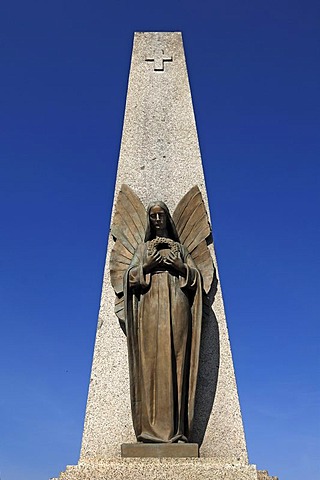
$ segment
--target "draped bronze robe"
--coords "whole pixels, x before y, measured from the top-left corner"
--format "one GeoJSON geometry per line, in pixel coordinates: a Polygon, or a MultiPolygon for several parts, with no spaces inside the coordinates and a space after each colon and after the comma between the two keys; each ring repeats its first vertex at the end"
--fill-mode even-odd
{"type": "Polygon", "coordinates": [[[183,246],[179,245],[181,258],[187,267],[187,276],[184,278],[162,266],[145,276],[142,269],[147,252],[148,242],[138,246],[124,279],[126,329],[128,346],[132,414],[135,433],[138,441],[145,442],[167,442],[188,441],[193,419],[195,394],[197,378],[202,314],[202,295],[201,276],[188,252],[183,246]]]}

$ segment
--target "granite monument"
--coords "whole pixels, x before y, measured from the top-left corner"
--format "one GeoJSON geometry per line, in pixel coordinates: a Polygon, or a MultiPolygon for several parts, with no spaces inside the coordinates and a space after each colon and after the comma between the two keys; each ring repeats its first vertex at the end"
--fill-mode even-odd
{"type": "Polygon", "coordinates": [[[243,480],[271,479],[266,472],[259,472],[254,465],[249,465],[216,259],[211,231],[209,208],[182,41],[181,32],[137,32],[134,37],[133,49],[122,138],[97,331],[80,457],[77,465],[69,466],[59,476],[59,480],[85,480],[156,479],[243,480]]]}

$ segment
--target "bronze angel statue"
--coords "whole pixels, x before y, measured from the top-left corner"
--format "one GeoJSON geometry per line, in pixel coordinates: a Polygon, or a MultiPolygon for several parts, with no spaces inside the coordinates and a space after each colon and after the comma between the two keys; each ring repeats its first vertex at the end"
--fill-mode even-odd
{"type": "Polygon", "coordinates": [[[197,378],[203,305],[203,297],[209,290],[213,280],[214,270],[210,253],[206,241],[211,232],[206,211],[199,188],[195,185],[181,200],[171,216],[165,203],[158,201],[151,203],[146,210],[137,195],[126,185],[122,185],[117,201],[111,232],[116,242],[111,254],[110,265],[111,281],[116,294],[116,314],[127,337],[130,381],[131,406],[134,429],[138,442],[161,443],[188,442],[192,426],[197,378]]]}

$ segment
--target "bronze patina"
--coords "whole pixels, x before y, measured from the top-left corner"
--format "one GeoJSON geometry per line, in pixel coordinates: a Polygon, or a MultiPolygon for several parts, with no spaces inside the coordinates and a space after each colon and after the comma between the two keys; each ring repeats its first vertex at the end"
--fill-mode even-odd
{"type": "Polygon", "coordinates": [[[210,234],[210,226],[199,187],[193,187],[179,203],[172,217],[165,203],[158,201],[151,203],[146,212],[140,200],[128,186],[123,185],[119,194],[111,233],[116,240],[111,256],[110,265],[111,281],[116,293],[116,312],[122,328],[127,336],[130,377],[131,407],[134,429],[138,441],[146,443],[167,443],[188,442],[193,423],[199,356],[203,302],[203,296],[211,287],[214,271],[206,240],[210,234]]]}

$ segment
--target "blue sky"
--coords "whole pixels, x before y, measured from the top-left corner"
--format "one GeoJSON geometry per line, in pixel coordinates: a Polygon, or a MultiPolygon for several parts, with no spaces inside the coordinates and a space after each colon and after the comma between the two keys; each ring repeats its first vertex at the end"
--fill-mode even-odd
{"type": "Polygon", "coordinates": [[[47,480],[78,460],[90,370],[121,132],[132,43],[133,31],[183,31],[183,35],[213,222],[213,229],[250,460],[283,480],[315,480],[319,475],[319,257],[320,96],[319,91],[320,9],[318,1],[254,1],[216,0],[146,2],[59,0],[52,2],[5,0],[0,4],[0,148],[1,270],[0,281],[1,317],[0,480],[47,480]]]}

